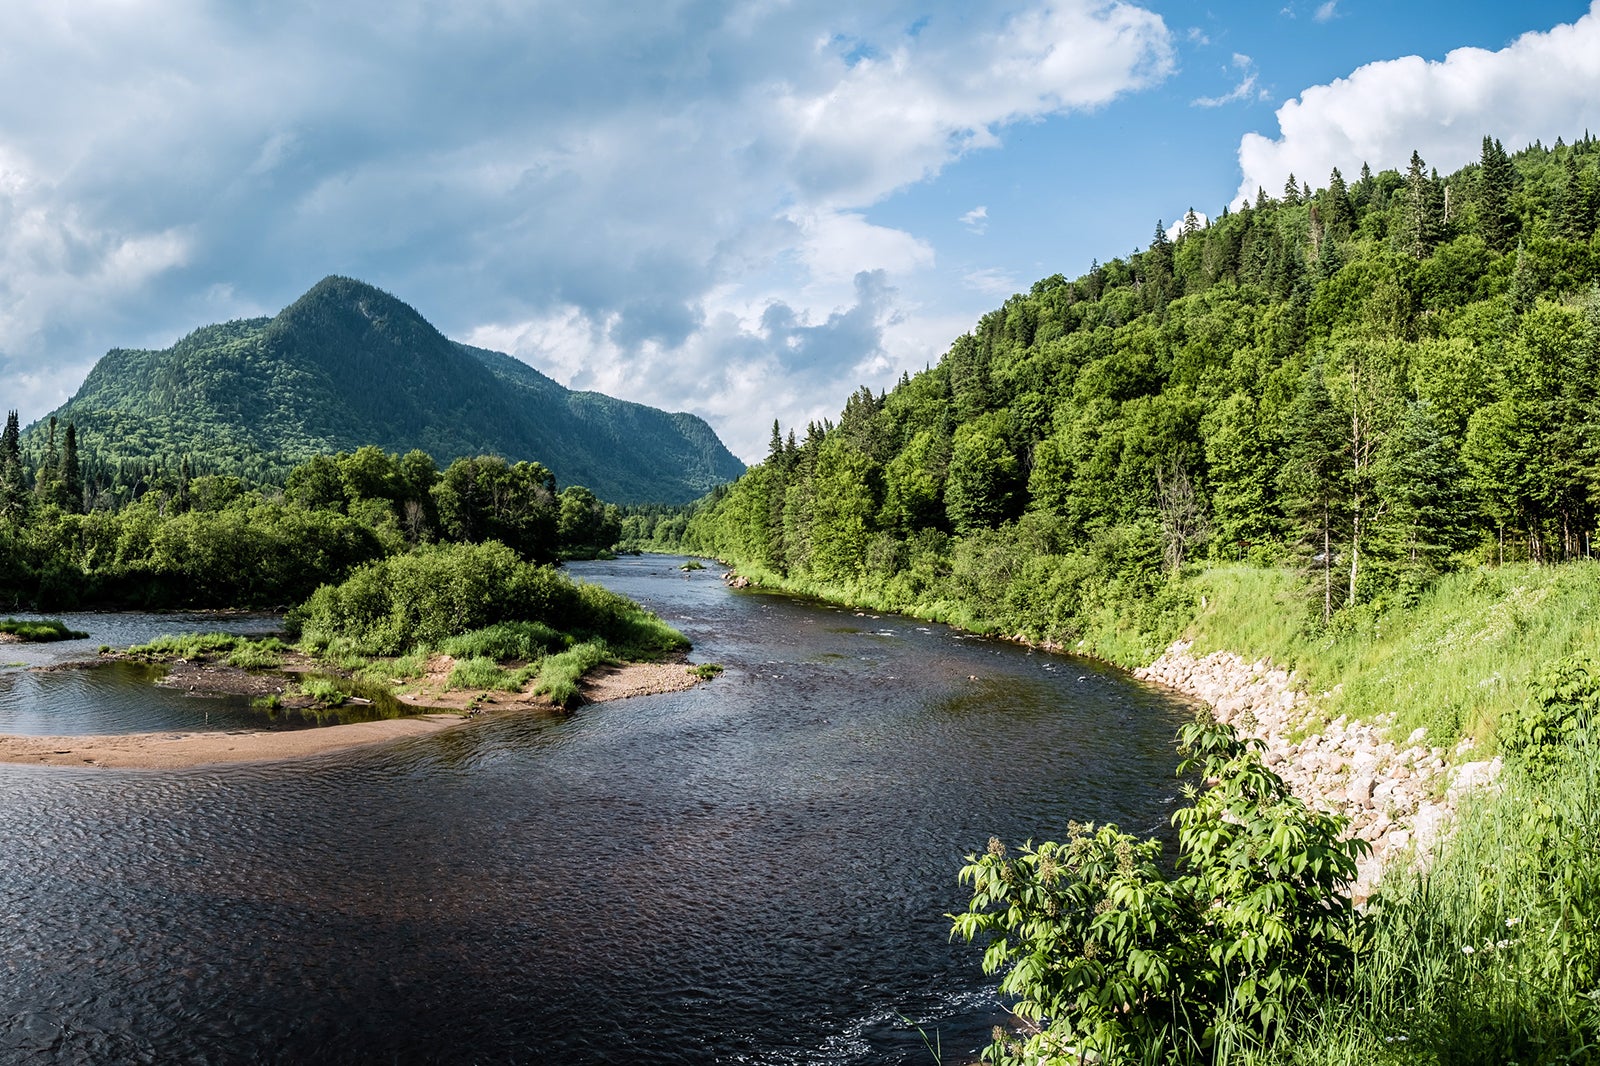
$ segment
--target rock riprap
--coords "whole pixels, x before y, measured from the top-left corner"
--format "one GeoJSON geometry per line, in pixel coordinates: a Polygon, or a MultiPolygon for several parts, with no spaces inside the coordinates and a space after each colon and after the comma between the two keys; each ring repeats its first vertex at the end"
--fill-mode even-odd
{"type": "Polygon", "coordinates": [[[1251,663],[1226,650],[1195,658],[1189,641],[1172,644],[1154,663],[1134,671],[1135,677],[1167,686],[1209,704],[1218,720],[1265,743],[1264,760],[1308,805],[1350,818],[1348,834],[1370,842],[1373,851],[1361,864],[1353,891],[1358,903],[1368,897],[1386,865],[1397,858],[1425,859],[1452,819],[1461,794],[1495,780],[1501,760],[1465,761],[1472,747],[1466,739],[1450,751],[1426,744],[1426,730],[1418,728],[1400,744],[1388,739],[1394,716],[1384,712],[1362,721],[1341,716],[1324,723],[1318,708],[1331,693],[1312,696],[1302,691],[1293,674],[1264,661],[1251,663]]]}

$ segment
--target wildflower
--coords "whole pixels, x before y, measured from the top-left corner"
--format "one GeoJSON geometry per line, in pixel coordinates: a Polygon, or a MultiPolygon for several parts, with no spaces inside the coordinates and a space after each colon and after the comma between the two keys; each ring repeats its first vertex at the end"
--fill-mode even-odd
{"type": "Polygon", "coordinates": [[[1505,925],[1507,928],[1511,928],[1520,923],[1522,919],[1518,917],[1509,917],[1505,919],[1505,925]]]}
{"type": "Polygon", "coordinates": [[[1462,950],[1463,954],[1470,956],[1475,953],[1475,948],[1471,945],[1463,945],[1462,950]]]}

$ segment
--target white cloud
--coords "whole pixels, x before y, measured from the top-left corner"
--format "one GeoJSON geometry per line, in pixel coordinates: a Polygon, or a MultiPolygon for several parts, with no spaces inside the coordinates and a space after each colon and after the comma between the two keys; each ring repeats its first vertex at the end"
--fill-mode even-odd
{"type": "Polygon", "coordinates": [[[963,281],[966,287],[989,296],[1008,297],[1018,291],[1019,285],[1014,275],[1001,268],[984,268],[964,274],[963,281]]]}
{"type": "Polygon", "coordinates": [[[1191,105],[1208,108],[1220,107],[1232,103],[1255,99],[1257,95],[1258,72],[1250,56],[1234,52],[1231,65],[1234,71],[1242,73],[1242,79],[1229,93],[1211,97],[1200,97],[1191,101],[1191,105]]]}
{"type": "Polygon", "coordinates": [[[1569,138],[1597,125],[1596,99],[1600,99],[1600,3],[1574,23],[1525,34],[1499,52],[1467,47],[1450,52],[1443,61],[1427,61],[1415,56],[1369,64],[1332,83],[1309,88],[1277,110],[1279,135],[1274,139],[1251,133],[1242,138],[1238,152],[1243,178],[1233,202],[1253,198],[1257,188],[1279,189],[1290,172],[1316,182],[1337,166],[1348,175],[1366,161],[1376,169],[1403,166],[1413,150],[1443,173],[1476,159],[1485,133],[1498,138],[1512,151],[1539,139],[1551,143],[1559,136],[1569,138]]]}
{"type": "Polygon", "coordinates": [[[1338,0],[1325,0],[1325,2],[1318,6],[1313,15],[1314,20],[1318,22],[1326,22],[1336,17],[1338,0]]]}
{"type": "Polygon", "coordinates": [[[351,274],[393,290],[451,334],[521,353],[563,381],[703,414],[745,455],[760,454],[773,415],[786,421],[926,359],[931,343],[910,321],[949,323],[912,289],[932,276],[936,251],[925,237],[869,219],[868,208],[966,154],[997,144],[1008,125],[1095,107],[1164,79],[1174,67],[1172,38],[1160,16],[1128,2],[1024,0],[1000,13],[953,3],[872,14],[842,0],[687,9],[680,6],[505,4],[501,0],[261,6],[12,0],[0,7],[0,40],[28,42],[0,65],[0,355],[10,402],[37,418],[106,347],[171,342],[197,324],[280,308],[325,273],[351,274]]]}
{"type": "Polygon", "coordinates": [[[987,207],[983,205],[979,205],[960,216],[958,220],[971,232],[978,235],[986,233],[988,216],[987,207]]]}

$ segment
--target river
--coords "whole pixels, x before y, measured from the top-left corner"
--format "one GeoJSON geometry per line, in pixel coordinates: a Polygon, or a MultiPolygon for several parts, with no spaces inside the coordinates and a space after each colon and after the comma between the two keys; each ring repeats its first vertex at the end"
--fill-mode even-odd
{"type": "MultiPolygon", "coordinates": [[[[569,716],[492,717],[443,734],[295,763],[168,772],[0,767],[0,1060],[17,1063],[206,1062],[933,1064],[916,1023],[951,1063],[971,1062],[1001,1011],[976,947],[949,942],[947,913],[965,906],[956,869],[993,834],[1012,842],[1062,835],[1070,818],[1161,832],[1175,801],[1173,735],[1187,710],[1162,693],[1088,660],[1039,653],[899,617],[865,615],[782,596],[726,589],[711,570],[683,572],[667,557],[573,564],[572,573],[637,598],[691,637],[695,661],[722,663],[725,674],[690,691],[596,705],[569,716]]],[[[47,714],[52,674],[39,674],[31,696],[47,714]]],[[[101,644],[94,615],[71,620],[101,644]]]]}

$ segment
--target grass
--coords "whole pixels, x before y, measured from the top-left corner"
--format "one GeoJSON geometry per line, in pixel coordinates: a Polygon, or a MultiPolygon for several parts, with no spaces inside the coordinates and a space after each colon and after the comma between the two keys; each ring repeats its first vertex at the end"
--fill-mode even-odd
{"type": "Polygon", "coordinates": [[[1412,607],[1344,612],[1329,631],[1312,626],[1294,574],[1232,565],[1208,569],[1194,579],[1203,604],[1189,628],[1198,655],[1221,649],[1295,668],[1311,693],[1335,692],[1322,708],[1329,717],[1369,718],[1385,711],[1395,716],[1394,733],[1401,738],[1424,726],[1431,744],[1449,747],[1462,737],[1471,737],[1480,753],[1497,750],[1499,722],[1528,704],[1531,678],[1551,661],[1600,647],[1600,562],[1575,562],[1557,566],[1512,565],[1446,574],[1412,607]]]}
{"type": "Polygon", "coordinates": [[[310,698],[318,705],[326,707],[336,707],[341,705],[347,700],[347,695],[336,679],[320,675],[307,675],[301,679],[298,687],[303,694],[310,698]]]}
{"type": "Polygon", "coordinates": [[[446,683],[448,689],[520,691],[534,674],[534,669],[530,667],[512,668],[503,667],[492,658],[483,655],[456,661],[446,683]]]}
{"type": "Polygon", "coordinates": [[[548,656],[539,663],[532,692],[537,695],[546,695],[559,706],[570,707],[578,697],[577,683],[586,672],[615,657],[604,641],[591,641],[575,646],[563,652],[548,656]]]}
{"type": "Polygon", "coordinates": [[[723,673],[725,668],[719,664],[713,663],[703,663],[687,667],[689,673],[703,680],[710,680],[723,673]]]}
{"type": "Polygon", "coordinates": [[[430,649],[422,647],[396,658],[373,660],[356,670],[356,677],[365,683],[378,685],[420,678],[426,674],[427,662],[431,655],[430,649]]]}
{"type": "Polygon", "coordinates": [[[25,642],[49,642],[87,638],[89,633],[71,630],[60,619],[46,619],[30,621],[9,617],[0,622],[0,633],[10,634],[25,642]]]}
{"type": "Polygon", "coordinates": [[[1345,1001],[1324,1004],[1279,1061],[1312,1064],[1403,1062],[1464,1064],[1600,1062],[1600,875],[1595,841],[1600,838],[1600,748],[1590,738],[1563,753],[1558,764],[1510,762],[1498,791],[1478,794],[1463,806],[1455,833],[1425,876],[1404,868],[1393,871],[1371,903],[1374,933],[1357,964],[1354,993],[1345,1001]]]}
{"type": "Polygon", "coordinates": [[[501,662],[534,660],[550,652],[563,650],[572,644],[571,638],[540,622],[504,622],[445,639],[439,645],[440,651],[456,659],[486,657],[501,662]]]}
{"type": "Polygon", "coordinates": [[[278,668],[291,648],[276,637],[255,639],[222,633],[189,633],[163,636],[145,644],[131,646],[126,650],[128,654],[152,660],[204,660],[225,657],[229,666],[245,669],[278,668]]]}

